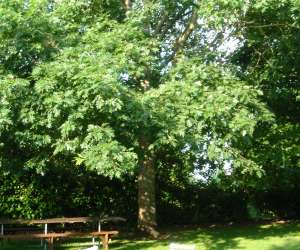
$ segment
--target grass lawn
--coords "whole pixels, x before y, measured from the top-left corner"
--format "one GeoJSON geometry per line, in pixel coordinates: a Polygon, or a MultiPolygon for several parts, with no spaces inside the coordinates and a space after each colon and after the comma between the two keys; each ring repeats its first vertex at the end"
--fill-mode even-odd
{"type": "MultiPolygon", "coordinates": [[[[110,245],[110,249],[115,250],[136,250],[140,249],[159,250],[167,250],[170,242],[183,243],[190,243],[195,244],[197,250],[207,249],[212,250],[230,249],[263,250],[293,250],[300,249],[300,223],[271,223],[273,224],[233,226],[220,226],[200,227],[181,229],[177,227],[163,232],[160,240],[149,240],[141,238],[124,237],[115,238],[110,245]]],[[[44,249],[40,245],[39,241],[23,242],[0,242],[0,250],[21,250],[26,249],[35,250],[44,249]]],[[[91,239],[80,239],[54,245],[54,250],[77,250],[91,246],[91,239]]]]}

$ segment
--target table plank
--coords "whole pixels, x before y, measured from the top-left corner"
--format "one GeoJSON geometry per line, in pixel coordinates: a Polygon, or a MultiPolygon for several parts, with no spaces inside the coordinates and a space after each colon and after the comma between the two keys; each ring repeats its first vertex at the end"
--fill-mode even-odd
{"type": "Polygon", "coordinates": [[[102,218],[96,217],[64,217],[62,218],[41,219],[28,220],[24,219],[0,219],[0,224],[25,224],[29,225],[38,224],[51,224],[78,223],[99,222],[97,221],[104,222],[124,222],[127,220],[121,217],[106,217],[102,218]]]}
{"type": "Polygon", "coordinates": [[[40,233],[30,233],[18,234],[0,235],[0,240],[1,238],[6,239],[38,239],[45,238],[43,239],[54,238],[58,238],[75,237],[79,237],[90,236],[99,237],[104,236],[104,237],[117,235],[118,233],[118,231],[103,231],[99,232],[74,232],[54,233],[46,233],[48,234],[40,233]]]}

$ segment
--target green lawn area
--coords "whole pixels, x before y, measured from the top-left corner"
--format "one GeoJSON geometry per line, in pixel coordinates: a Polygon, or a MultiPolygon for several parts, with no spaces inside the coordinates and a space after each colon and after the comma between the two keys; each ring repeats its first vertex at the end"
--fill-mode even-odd
{"type": "MultiPolygon", "coordinates": [[[[117,250],[136,250],[140,249],[159,250],[167,250],[170,242],[185,243],[190,243],[195,244],[197,250],[205,249],[216,250],[223,249],[270,250],[280,250],[278,249],[291,250],[300,249],[300,223],[272,223],[274,224],[254,225],[232,226],[216,226],[181,229],[177,227],[171,230],[165,230],[162,234],[161,239],[157,240],[149,240],[141,238],[125,237],[121,235],[119,238],[115,238],[110,245],[110,249],[117,250]]],[[[30,242],[2,242],[0,246],[0,250],[21,250],[26,249],[34,250],[43,249],[38,241],[30,242]]],[[[56,244],[54,250],[76,250],[91,246],[91,239],[82,239],[70,241],[64,243],[56,244]]]]}

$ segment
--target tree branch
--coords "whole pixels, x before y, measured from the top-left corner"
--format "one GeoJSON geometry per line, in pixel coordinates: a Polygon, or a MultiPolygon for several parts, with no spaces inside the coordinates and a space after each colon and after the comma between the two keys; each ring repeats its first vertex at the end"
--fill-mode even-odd
{"type": "Polygon", "coordinates": [[[197,24],[198,14],[197,15],[197,10],[193,10],[192,14],[185,29],[180,35],[177,39],[174,45],[174,49],[173,50],[175,54],[182,49],[182,48],[192,32],[195,28],[197,24]]]}
{"type": "Polygon", "coordinates": [[[173,49],[172,59],[174,59],[176,56],[181,50],[185,44],[188,39],[190,35],[194,30],[197,26],[198,14],[198,5],[195,5],[197,6],[193,7],[192,13],[190,17],[184,30],[176,40],[174,44],[173,49]]]}

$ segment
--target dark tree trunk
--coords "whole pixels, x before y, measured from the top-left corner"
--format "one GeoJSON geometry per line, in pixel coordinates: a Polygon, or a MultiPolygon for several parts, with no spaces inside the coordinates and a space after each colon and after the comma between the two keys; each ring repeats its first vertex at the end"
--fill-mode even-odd
{"type": "MultiPolygon", "coordinates": [[[[138,207],[139,205],[138,214],[138,228],[142,231],[146,233],[155,238],[158,237],[159,234],[156,229],[157,224],[156,219],[156,192],[155,188],[156,184],[156,171],[154,163],[153,155],[150,153],[143,155],[140,161],[139,171],[138,178],[138,207]]],[[[144,141],[141,146],[144,150],[148,147],[146,146],[144,141]]]]}

